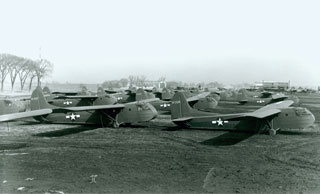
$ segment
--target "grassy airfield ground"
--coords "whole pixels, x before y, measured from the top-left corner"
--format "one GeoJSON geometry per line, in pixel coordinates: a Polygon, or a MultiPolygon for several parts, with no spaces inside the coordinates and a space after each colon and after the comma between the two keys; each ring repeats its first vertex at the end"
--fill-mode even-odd
{"type": "Polygon", "coordinates": [[[0,123],[0,169],[0,193],[167,193],[320,193],[320,131],[318,126],[303,131],[289,132],[283,132],[275,136],[246,134],[242,133],[230,133],[221,131],[181,129],[177,131],[170,122],[168,116],[161,117],[144,125],[133,127],[121,127],[117,129],[82,126],[37,124],[37,122],[26,122],[22,121],[9,123],[9,133],[6,123],[0,123]],[[90,175],[97,175],[95,183],[91,183],[90,175]]]}

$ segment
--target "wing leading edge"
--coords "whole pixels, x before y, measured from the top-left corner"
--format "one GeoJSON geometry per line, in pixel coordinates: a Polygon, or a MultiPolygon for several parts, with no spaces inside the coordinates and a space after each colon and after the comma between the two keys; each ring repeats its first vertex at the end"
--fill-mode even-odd
{"type": "Polygon", "coordinates": [[[25,118],[30,117],[40,116],[45,115],[52,113],[52,109],[39,109],[41,110],[36,110],[24,112],[8,114],[0,115],[0,122],[4,122],[13,120],[25,118]]]}

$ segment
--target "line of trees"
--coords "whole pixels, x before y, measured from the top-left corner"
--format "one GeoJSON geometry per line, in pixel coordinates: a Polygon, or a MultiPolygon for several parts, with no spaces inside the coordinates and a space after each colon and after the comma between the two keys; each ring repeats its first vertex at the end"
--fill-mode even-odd
{"type": "Polygon", "coordinates": [[[128,87],[143,87],[153,85],[158,86],[157,84],[162,82],[166,82],[166,87],[169,88],[174,89],[179,87],[188,88],[197,88],[201,87],[216,88],[221,88],[225,86],[221,83],[217,82],[218,81],[207,83],[203,82],[199,83],[187,83],[180,81],[166,81],[166,77],[161,77],[156,81],[150,81],[146,79],[146,76],[142,75],[139,76],[135,75],[131,75],[127,77],[129,78],[123,78],[119,80],[116,80],[106,81],[102,83],[102,87],[111,89],[115,88],[128,87]]]}
{"type": "MultiPolygon", "coordinates": [[[[119,80],[116,80],[106,81],[102,83],[102,87],[107,88],[113,88],[130,87],[141,87],[150,86],[150,82],[152,82],[147,80],[146,76],[142,75],[131,75],[127,77],[129,78],[123,78],[119,80]]],[[[158,80],[158,82],[164,82],[166,78],[164,77],[160,77],[158,80]]]]}
{"type": "Polygon", "coordinates": [[[16,82],[17,78],[19,78],[21,91],[23,90],[27,80],[29,80],[29,91],[31,90],[32,84],[35,79],[38,86],[41,86],[41,81],[44,77],[49,76],[52,72],[53,68],[53,64],[49,61],[45,59],[33,60],[26,58],[17,56],[10,54],[0,54],[0,73],[1,89],[2,92],[4,88],[4,83],[6,79],[10,78],[11,88],[12,91],[16,82]]]}

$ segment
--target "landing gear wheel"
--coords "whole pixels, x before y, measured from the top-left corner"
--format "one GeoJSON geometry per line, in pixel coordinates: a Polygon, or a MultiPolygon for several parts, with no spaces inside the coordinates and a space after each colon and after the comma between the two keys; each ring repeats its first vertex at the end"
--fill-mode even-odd
{"type": "Polygon", "coordinates": [[[117,122],[113,122],[113,128],[119,128],[119,123],[117,122]]]}
{"type": "Polygon", "coordinates": [[[268,131],[270,136],[271,134],[272,136],[276,135],[277,131],[275,129],[271,129],[268,131]]]}

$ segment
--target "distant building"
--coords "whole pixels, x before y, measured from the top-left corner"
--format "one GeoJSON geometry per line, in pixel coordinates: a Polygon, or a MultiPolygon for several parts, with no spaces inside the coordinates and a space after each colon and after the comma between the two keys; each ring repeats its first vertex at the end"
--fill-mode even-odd
{"type": "Polygon", "coordinates": [[[147,80],[144,82],[144,86],[146,87],[150,87],[165,88],[166,86],[166,82],[162,81],[155,81],[147,80]]]}
{"type": "Polygon", "coordinates": [[[290,86],[290,81],[286,82],[269,81],[264,81],[260,82],[255,82],[254,87],[253,85],[254,89],[274,90],[280,90],[278,91],[288,90],[290,86]]]}
{"type": "Polygon", "coordinates": [[[166,88],[166,82],[162,81],[163,82],[159,82],[159,88],[166,88]]]}

